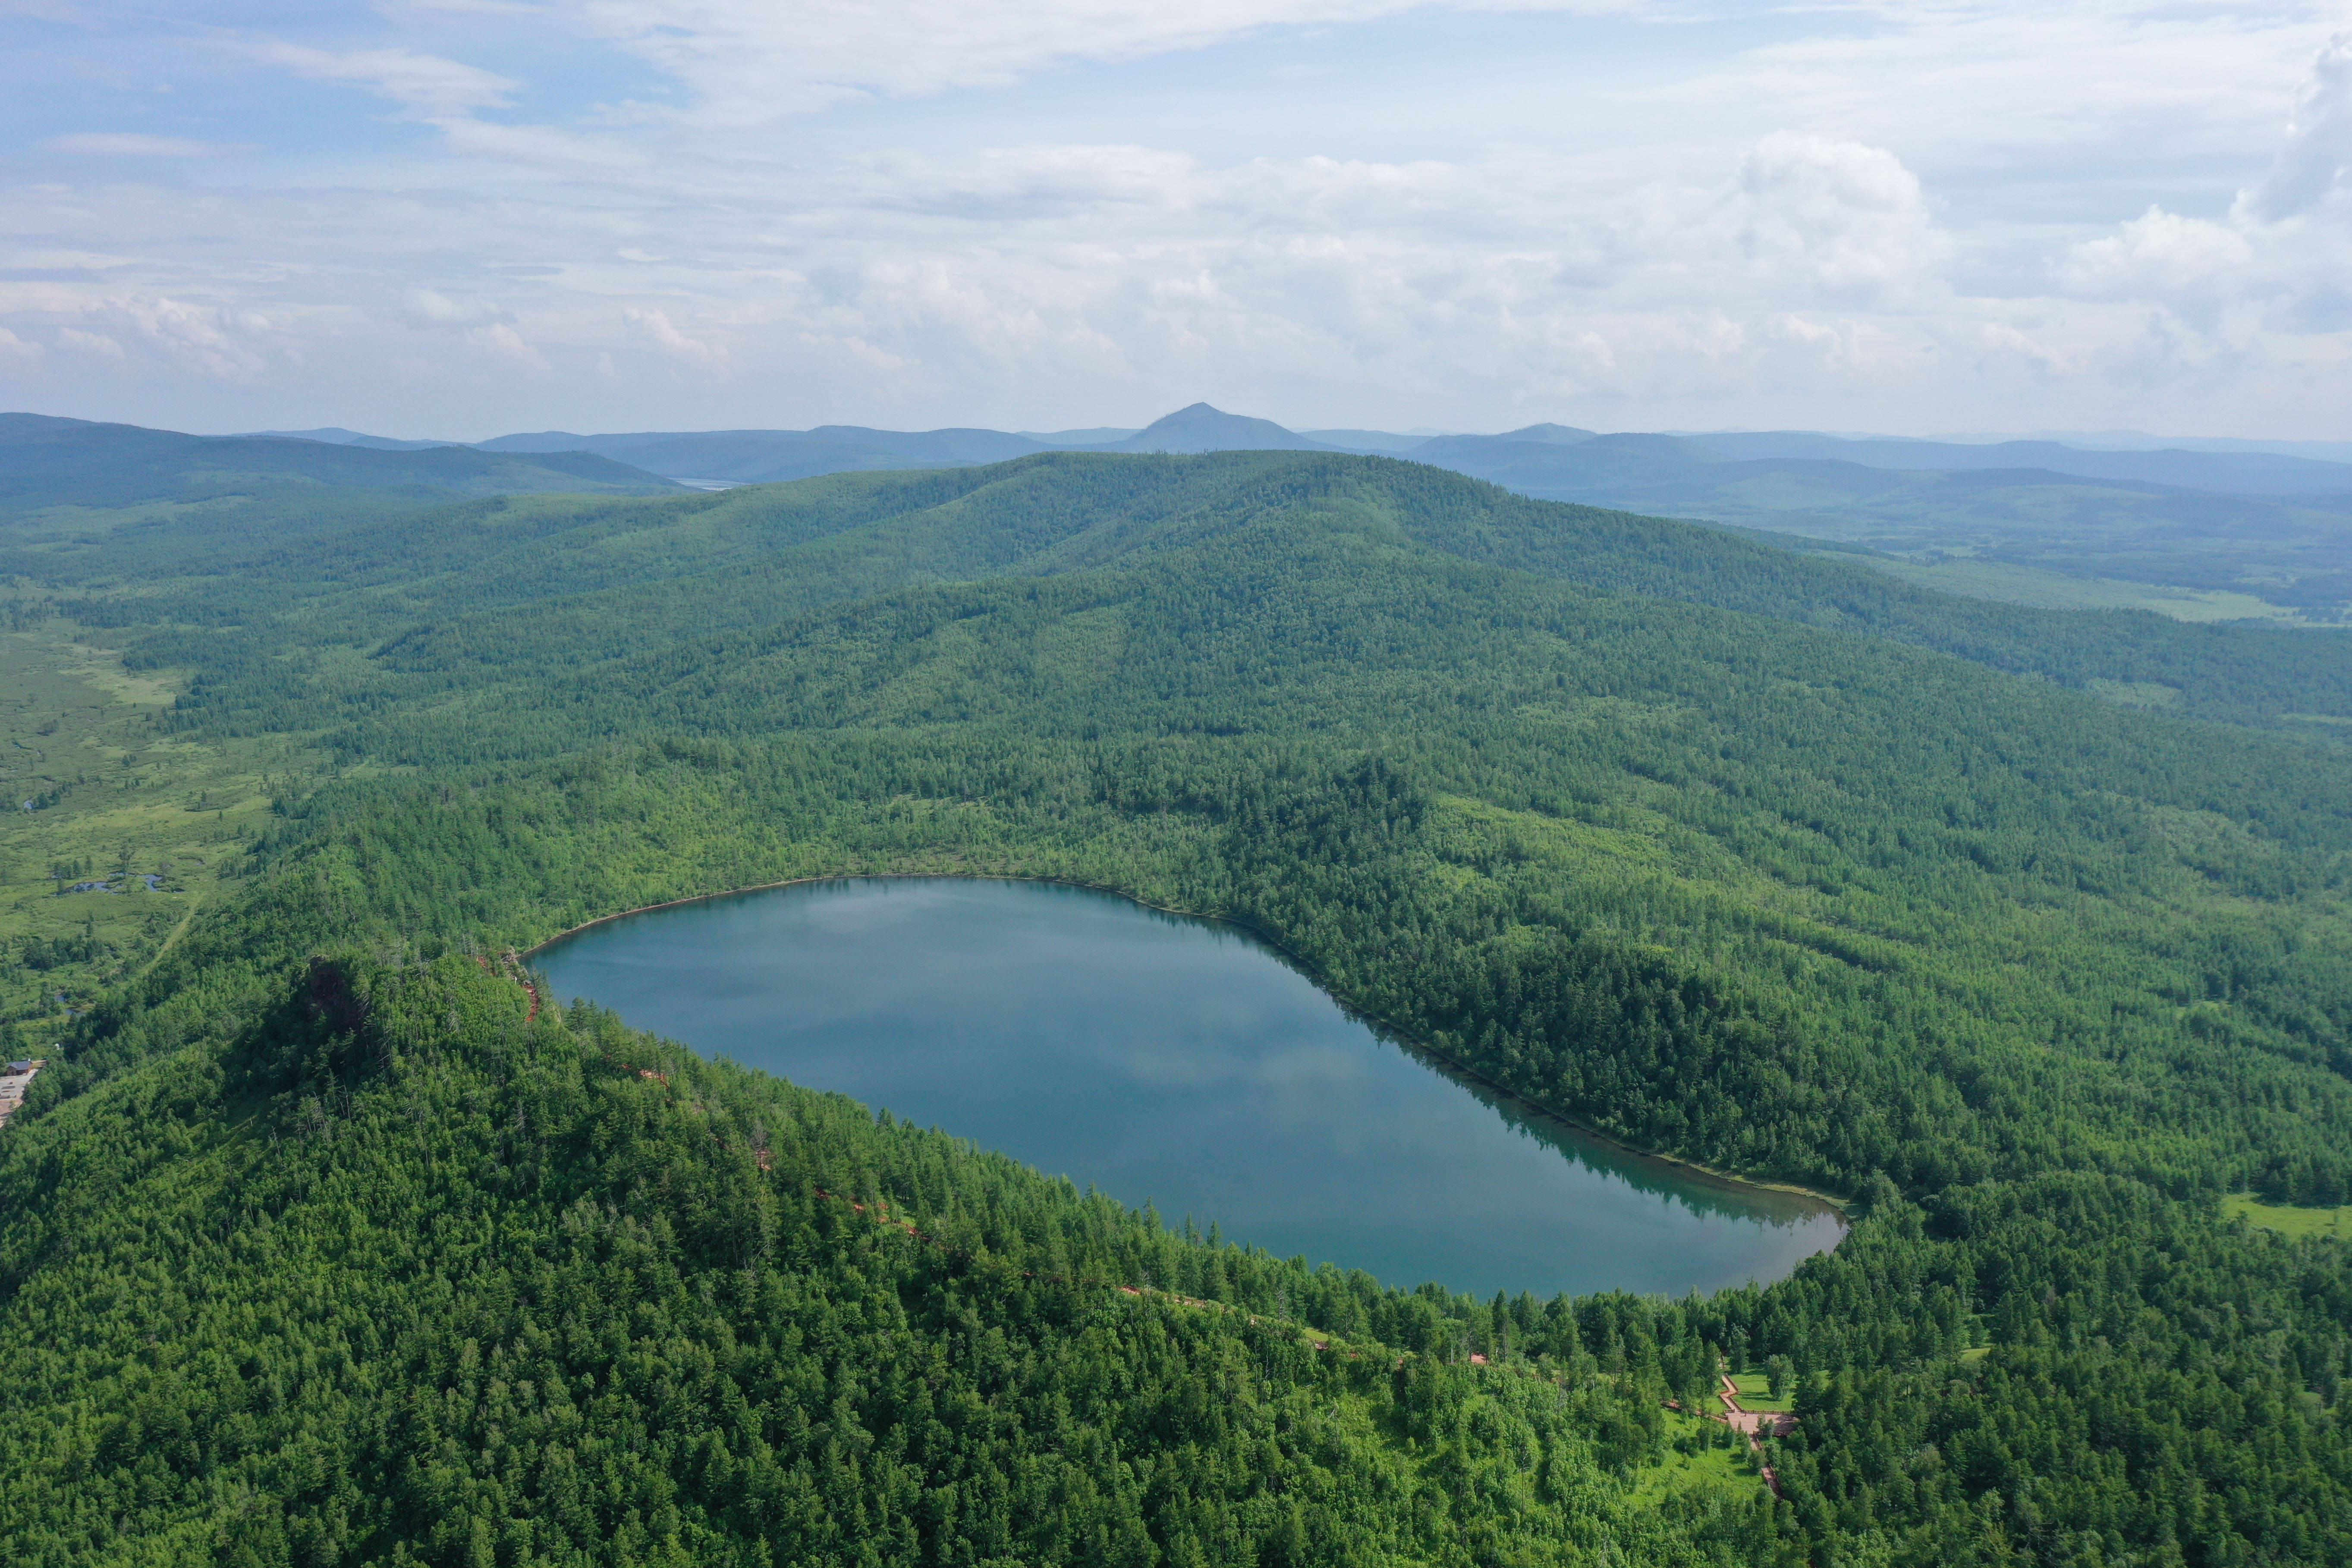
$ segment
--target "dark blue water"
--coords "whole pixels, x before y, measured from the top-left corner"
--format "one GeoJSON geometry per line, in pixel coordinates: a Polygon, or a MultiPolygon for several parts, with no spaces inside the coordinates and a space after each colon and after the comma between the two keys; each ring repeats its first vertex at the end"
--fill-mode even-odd
{"type": "Polygon", "coordinates": [[[639,1028],[959,1134],[1177,1221],[1218,1222],[1227,1238],[1370,1271],[1393,1285],[1435,1280],[1458,1290],[1681,1292],[1780,1278],[1843,1234],[1835,1212],[1805,1198],[1721,1183],[1623,1152],[1455,1078],[1374,1032],[1263,945],[1228,927],[1156,913],[1115,897],[1041,883],[929,879],[826,881],[633,915],[565,939],[536,955],[558,998],[593,998],[639,1028]]]}

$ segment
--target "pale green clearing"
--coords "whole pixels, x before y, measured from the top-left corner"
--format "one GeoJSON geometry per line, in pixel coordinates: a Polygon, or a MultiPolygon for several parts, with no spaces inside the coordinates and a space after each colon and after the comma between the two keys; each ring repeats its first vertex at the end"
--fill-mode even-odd
{"type": "Polygon", "coordinates": [[[1838,559],[1857,563],[1918,585],[1955,595],[2040,608],[2066,609],[2142,609],[2186,622],[2259,620],[2284,626],[2325,627],[2329,624],[2307,620],[2299,611],[2270,603],[2252,594],[2075,576],[2016,563],[1962,558],[1920,561],[1839,555],[1838,559]]]}
{"type": "Polygon", "coordinates": [[[2147,709],[2167,707],[2176,703],[2180,694],[2178,689],[2158,683],[2146,682],[2130,682],[2094,679],[2085,684],[2094,695],[2128,706],[2147,709]]]}
{"type": "Polygon", "coordinates": [[[1793,1399],[1789,1397],[1775,1399],[1770,1395],[1768,1377],[1763,1373],[1745,1373],[1731,1375],[1741,1408],[1748,1412],[1786,1414],[1793,1409],[1793,1399]]]}
{"type": "Polygon", "coordinates": [[[2295,1207],[2263,1204],[2250,1194],[2233,1194],[2222,1199],[2224,1215],[2299,1239],[2316,1237],[2352,1239],[2352,1205],[2326,1208],[2295,1207]]]}
{"type": "Polygon", "coordinates": [[[75,641],[55,622],[47,628],[0,634],[0,1028],[14,1028],[10,1048],[41,1049],[68,1007],[86,1006],[100,985],[152,961],[200,907],[245,868],[249,848],[268,823],[273,796],[297,781],[307,790],[330,765],[284,737],[201,746],[163,734],[154,721],[178,692],[177,681],[125,668],[114,652],[75,641]],[[114,889],[73,891],[86,882],[114,889]]]}
{"type": "Polygon", "coordinates": [[[1759,1466],[1748,1451],[1746,1439],[1716,1421],[1670,1411],[1665,1414],[1665,1442],[1661,1461],[1640,1470],[1631,1503],[1637,1508],[1688,1494],[1711,1495],[1730,1501],[1752,1500],[1763,1485],[1759,1466]]]}

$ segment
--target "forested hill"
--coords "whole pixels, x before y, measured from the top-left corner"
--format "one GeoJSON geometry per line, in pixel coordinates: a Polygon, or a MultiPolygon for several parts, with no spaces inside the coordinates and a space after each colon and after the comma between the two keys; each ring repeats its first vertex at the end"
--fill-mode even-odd
{"type": "MultiPolygon", "coordinates": [[[[2338,1240],[2289,1240],[2222,1215],[2231,1193],[2306,1205],[2352,1200],[2352,813],[2338,752],[2270,728],[2347,707],[2331,639],[1964,605],[1702,529],[1520,500],[1428,468],[1320,453],[1047,457],[940,474],[866,474],[684,499],[515,498],[144,548],[127,528],[10,555],[18,623],[185,689],[114,768],[131,775],[198,752],[330,754],[345,777],[278,768],[277,806],[219,901],[121,965],[0,1138],[0,1441],[11,1561],[301,1563],[2313,1563],[2352,1557],[2352,1261],[2338,1240]],[[1851,1237],[1783,1283],[1687,1301],[1458,1300],[1181,1237],[941,1136],[679,1052],[550,996],[503,953],[614,909],[789,878],[877,870],[1060,877],[1248,923],[1299,955],[1340,994],[1530,1100],[1644,1146],[1851,1198],[1851,1237]],[[1798,1427],[1772,1445],[1778,1500],[1693,1419],[1714,1368],[1780,1358],[1796,1373],[1798,1427]],[[2094,694],[2150,685],[2178,693],[2164,713],[2094,694]]],[[[123,812],[135,784],[96,781],[53,809],[123,812]]]]}
{"type": "Polygon", "coordinates": [[[287,613],[304,603],[381,640],[380,670],[415,663],[420,617],[425,637],[457,638],[474,616],[519,677],[676,637],[772,622],[777,614],[929,581],[1059,574],[1158,556],[1279,514],[1345,514],[1440,552],[1611,592],[1683,600],[1931,647],[2000,669],[2191,716],[2333,737],[2352,716],[2352,641],[2253,626],[2183,625],[2147,613],[2041,611],[1948,596],[1704,527],[1524,498],[1445,471],[1382,458],[1247,452],[1150,459],[1054,453],[989,467],[916,474],[855,474],[667,500],[502,498],[339,525],[244,526],[228,538],[142,528],[78,538],[68,552],[0,543],[0,569],[68,591],[85,583],[145,583],[142,595],[77,606],[82,618],[231,628],[214,639],[163,635],[135,657],[184,667],[330,640],[287,613]]]}

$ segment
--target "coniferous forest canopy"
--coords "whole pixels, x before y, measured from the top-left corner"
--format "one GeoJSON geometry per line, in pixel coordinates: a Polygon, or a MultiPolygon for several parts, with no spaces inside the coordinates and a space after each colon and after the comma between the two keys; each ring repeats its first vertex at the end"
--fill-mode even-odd
{"type": "Polygon", "coordinates": [[[0,500],[8,652],[26,671],[15,706],[1,988],[14,1045],[49,1060],[0,1139],[0,1542],[21,1563],[2319,1564],[2352,1561],[2352,1256],[2340,1237],[2249,1226],[2245,1206],[2352,1204],[2352,642],[2335,635],[1966,602],[1715,530],[1516,497],[1452,473],[1386,459],[1262,451],[1181,458],[1050,454],[985,468],[846,474],[714,494],[467,495],[365,477],[181,475],[0,500]],[[618,909],[787,879],[880,870],[1063,878],[1237,921],[1282,943],[1339,995],[1534,1102],[1649,1150],[1847,1199],[1853,1232],[1786,1281],[1687,1300],[1465,1298],[1241,1250],[847,1101],[693,1055],[532,989],[511,952],[618,909]],[[1705,1406],[1718,1368],[1769,1373],[1798,1420],[1767,1446],[1778,1494],[1705,1406]],[[153,916],[73,887],[169,855],[153,916]]]}

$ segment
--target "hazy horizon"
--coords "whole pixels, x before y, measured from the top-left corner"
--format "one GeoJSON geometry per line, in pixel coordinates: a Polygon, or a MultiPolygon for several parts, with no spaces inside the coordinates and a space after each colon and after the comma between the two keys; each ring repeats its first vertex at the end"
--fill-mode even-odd
{"type": "MultiPolygon", "coordinates": [[[[2132,429],[1913,432],[1861,429],[1806,430],[1800,426],[1748,425],[1664,430],[1598,429],[1594,434],[1658,434],[1694,437],[1783,433],[1818,435],[1843,440],[1900,440],[1958,445],[1985,445],[2021,441],[2054,442],[2096,449],[2130,450],[2178,443],[2241,445],[2252,447],[2334,448],[2310,454],[2316,460],[2352,462],[2352,441],[2226,437],[2201,432],[2149,432],[2132,429]]],[[[883,429],[910,434],[950,429],[986,429],[1041,439],[1095,436],[1108,442],[1149,426],[1153,421],[1125,426],[1070,426],[1058,430],[1022,429],[980,418],[923,427],[855,426],[842,420],[821,420],[802,426],[756,426],[583,429],[562,432],[588,437],[640,434],[693,434],[768,430],[802,431],[827,426],[883,429]]],[[[469,445],[511,436],[554,432],[560,427],[515,426],[461,437],[431,430],[366,429],[331,423],[296,427],[215,429],[183,428],[183,433],[209,437],[307,437],[319,430],[389,439],[469,445]]],[[[1425,439],[1457,435],[1502,435],[1508,431],[1414,426],[1400,429],[1286,420],[1247,410],[1219,409],[1223,413],[1268,420],[1297,434],[1311,436],[1358,432],[1425,439]]],[[[0,412],[45,413],[37,408],[0,412]]]]}

